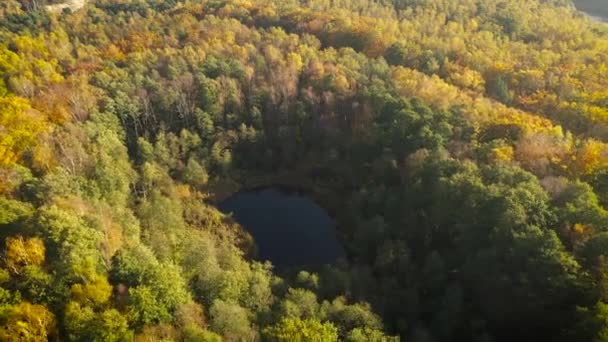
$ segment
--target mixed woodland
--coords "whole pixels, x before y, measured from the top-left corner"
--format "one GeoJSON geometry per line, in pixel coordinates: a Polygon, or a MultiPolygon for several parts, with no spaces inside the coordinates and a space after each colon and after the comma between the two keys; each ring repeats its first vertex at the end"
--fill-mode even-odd
{"type": "Polygon", "coordinates": [[[533,341],[608,341],[608,24],[590,20],[566,0],[91,0],[80,10],[48,13],[45,0],[1,0],[0,15],[0,341],[348,341],[352,342],[533,341]],[[335,217],[338,236],[346,251],[346,260],[323,267],[278,273],[269,262],[257,261],[254,239],[228,215],[218,212],[215,204],[241,188],[282,183],[305,189],[335,217]]]}

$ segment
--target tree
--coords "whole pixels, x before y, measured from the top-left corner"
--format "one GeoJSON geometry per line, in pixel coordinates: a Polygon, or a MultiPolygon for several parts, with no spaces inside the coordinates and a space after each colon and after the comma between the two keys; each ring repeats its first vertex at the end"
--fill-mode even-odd
{"type": "Polygon", "coordinates": [[[307,290],[290,288],[280,304],[280,311],[282,316],[299,318],[303,319],[314,318],[319,318],[320,310],[320,306],[314,293],[307,290]]]}
{"type": "Polygon", "coordinates": [[[180,274],[179,268],[170,264],[160,264],[155,261],[152,265],[148,265],[149,269],[142,270],[144,273],[140,275],[141,279],[138,285],[129,289],[129,320],[138,328],[148,324],[170,322],[175,312],[182,305],[190,301],[190,296],[187,291],[185,282],[180,274]]]}
{"type": "Polygon", "coordinates": [[[52,338],[56,332],[56,322],[55,317],[45,306],[33,304],[26,302],[21,302],[8,311],[5,317],[2,317],[2,326],[0,329],[0,338],[4,341],[43,341],[52,338]]]}
{"type": "Polygon", "coordinates": [[[382,331],[383,328],[381,319],[371,311],[369,304],[360,303],[348,305],[345,298],[339,297],[333,301],[328,305],[324,302],[324,309],[327,319],[337,326],[341,336],[345,336],[351,331],[358,328],[361,329],[368,329],[382,331]]]}
{"type": "Polygon", "coordinates": [[[210,331],[198,328],[196,329],[191,328],[187,328],[184,332],[184,341],[189,342],[222,342],[222,337],[210,331]]]}
{"type": "MultiPolygon", "coordinates": [[[[28,203],[15,200],[2,196],[0,196],[0,224],[5,225],[25,219],[32,216],[33,212],[33,208],[28,203]]],[[[2,192],[1,188],[0,192],[2,192]]]]}
{"type": "Polygon", "coordinates": [[[264,330],[264,339],[270,342],[285,342],[289,341],[298,342],[305,342],[328,341],[326,342],[338,341],[338,333],[337,329],[332,323],[328,322],[323,323],[315,319],[302,319],[293,317],[291,318],[285,318],[275,325],[264,330]]]}
{"type": "Polygon", "coordinates": [[[510,104],[513,99],[513,95],[509,88],[509,85],[504,76],[500,75],[491,81],[487,83],[486,88],[487,93],[502,102],[506,104],[510,104]]]}
{"type": "Polygon", "coordinates": [[[46,128],[43,117],[38,113],[30,108],[28,101],[25,99],[13,96],[0,96],[0,127],[4,128],[0,133],[0,166],[5,166],[15,162],[21,157],[22,153],[36,141],[36,136],[46,128]]]}
{"type": "Polygon", "coordinates": [[[247,310],[234,303],[225,302],[221,300],[216,300],[211,307],[210,312],[210,329],[215,332],[218,333],[228,340],[250,340],[255,338],[256,332],[249,319],[247,310]]]}
{"type": "Polygon", "coordinates": [[[10,270],[15,273],[19,273],[20,269],[25,266],[41,266],[45,260],[45,249],[43,241],[39,238],[24,239],[21,235],[17,237],[10,237],[6,239],[5,244],[6,244],[5,251],[5,263],[10,270]]]}
{"type": "Polygon", "coordinates": [[[146,325],[171,321],[171,314],[166,306],[161,303],[156,295],[150,287],[144,285],[129,289],[129,306],[130,310],[129,315],[129,319],[135,327],[140,329],[146,325]]]}
{"type": "Polygon", "coordinates": [[[347,342],[398,342],[401,340],[397,337],[393,337],[387,336],[380,330],[376,330],[368,328],[356,328],[351,331],[348,335],[346,339],[347,342]]]}
{"type": "Polygon", "coordinates": [[[207,184],[209,176],[205,168],[198,163],[197,161],[192,158],[190,158],[187,163],[185,168],[183,172],[182,178],[185,183],[189,184],[194,187],[199,188],[207,184]]]}
{"type": "Polygon", "coordinates": [[[64,325],[67,331],[69,339],[73,341],[125,342],[133,340],[133,332],[129,330],[128,321],[115,309],[104,310],[100,312],[95,312],[92,308],[73,302],[67,304],[65,311],[64,325]]]}
{"type": "Polygon", "coordinates": [[[97,307],[106,304],[109,300],[112,294],[112,287],[105,276],[97,275],[93,275],[91,279],[87,279],[86,283],[82,284],[74,284],[71,288],[71,294],[75,301],[83,305],[87,305],[93,307],[97,307]]]}

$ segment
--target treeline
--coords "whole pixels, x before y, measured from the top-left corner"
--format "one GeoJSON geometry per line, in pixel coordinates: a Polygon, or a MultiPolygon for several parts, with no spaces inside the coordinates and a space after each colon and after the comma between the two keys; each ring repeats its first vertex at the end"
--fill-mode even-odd
{"type": "Polygon", "coordinates": [[[224,1],[96,0],[75,13],[50,14],[32,9],[27,2],[7,1],[0,5],[0,223],[4,244],[0,282],[0,340],[158,341],[389,341],[398,339],[420,341],[603,340],[608,330],[605,256],[608,251],[608,183],[606,138],[608,33],[605,25],[589,21],[564,1],[485,0],[305,1],[237,0],[224,1]],[[254,261],[254,242],[244,230],[214,208],[213,201],[257,178],[271,181],[284,175],[305,186],[336,215],[339,235],[347,250],[348,264],[278,277],[270,264],[254,261]]]}

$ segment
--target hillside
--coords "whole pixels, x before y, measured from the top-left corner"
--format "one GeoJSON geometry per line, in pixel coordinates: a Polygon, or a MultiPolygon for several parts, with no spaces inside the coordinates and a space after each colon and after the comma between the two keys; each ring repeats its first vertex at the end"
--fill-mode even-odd
{"type": "Polygon", "coordinates": [[[608,24],[590,19],[565,0],[91,0],[65,11],[44,0],[5,0],[0,2],[0,335],[0,341],[436,341],[605,341],[608,331],[608,24]],[[280,272],[256,257],[255,240],[232,218],[216,210],[218,202],[241,189],[281,183],[303,189],[333,215],[347,261],[323,267],[280,272]]]}

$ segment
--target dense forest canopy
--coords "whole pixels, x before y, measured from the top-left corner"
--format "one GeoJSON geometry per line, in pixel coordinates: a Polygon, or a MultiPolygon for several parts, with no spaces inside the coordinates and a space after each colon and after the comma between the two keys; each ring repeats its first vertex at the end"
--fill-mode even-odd
{"type": "Polygon", "coordinates": [[[45,0],[4,0],[0,2],[0,236],[3,240],[0,274],[0,341],[415,341],[608,341],[608,25],[588,19],[567,0],[98,0],[52,12],[45,0]],[[277,275],[271,264],[256,261],[253,239],[229,217],[217,212],[216,202],[239,189],[267,184],[290,184],[306,189],[335,216],[348,263],[277,275]]]}

